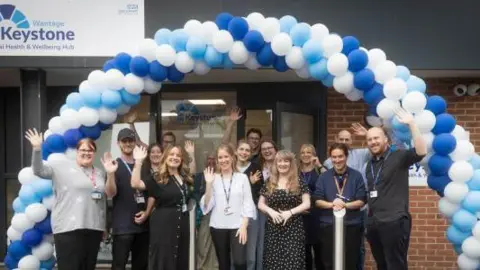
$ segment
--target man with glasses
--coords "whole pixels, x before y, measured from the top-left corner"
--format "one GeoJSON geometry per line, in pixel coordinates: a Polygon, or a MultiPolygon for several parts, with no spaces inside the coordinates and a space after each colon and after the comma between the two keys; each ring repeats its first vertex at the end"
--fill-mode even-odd
{"type": "Polygon", "coordinates": [[[251,152],[252,152],[250,160],[252,163],[256,163],[259,164],[260,162],[260,142],[262,138],[262,131],[256,128],[250,128],[247,132],[246,136],[247,138],[247,142],[251,147],[251,152]]]}

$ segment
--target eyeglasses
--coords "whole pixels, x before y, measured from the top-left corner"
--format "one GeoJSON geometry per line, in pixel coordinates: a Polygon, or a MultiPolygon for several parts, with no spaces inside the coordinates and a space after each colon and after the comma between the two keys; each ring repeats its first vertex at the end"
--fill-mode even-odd
{"type": "Polygon", "coordinates": [[[274,149],[274,147],[272,146],[268,147],[261,148],[261,151],[266,151],[274,149]]]}

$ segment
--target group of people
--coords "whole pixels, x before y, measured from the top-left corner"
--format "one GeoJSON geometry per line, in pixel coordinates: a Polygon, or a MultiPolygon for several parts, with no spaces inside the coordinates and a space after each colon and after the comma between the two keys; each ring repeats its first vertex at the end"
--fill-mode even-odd
{"type": "Polygon", "coordinates": [[[173,133],[164,133],[160,143],[147,146],[139,140],[131,120],[131,128],[122,129],[116,138],[122,155],[114,160],[108,152],[102,156],[103,171],[93,165],[96,149],[95,141],[83,139],[78,142],[76,161],[58,161],[43,163],[41,154],[42,134],[34,130],[27,131],[26,136],[33,146],[32,167],[35,175],[53,180],[55,202],[52,211],[52,225],[59,269],[95,269],[97,255],[106,227],[106,199],[111,198],[113,202],[111,226],[112,240],[112,269],[125,269],[130,256],[132,269],[185,270],[191,268],[191,257],[196,259],[195,269],[239,270],[244,269],[306,269],[333,270],[334,211],[345,210],[345,269],[363,269],[364,235],[370,244],[378,269],[407,269],[407,255],[411,225],[411,218],[408,211],[408,172],[410,165],[421,160],[426,154],[426,146],[411,114],[400,109],[396,115],[399,121],[409,126],[415,148],[393,150],[390,146],[387,132],[381,128],[374,127],[367,130],[359,124],[352,125],[355,133],[366,137],[368,149],[350,149],[352,135],[346,130],[340,132],[328,150],[328,158],[322,166],[312,144],[302,144],[297,158],[292,151],[279,149],[273,140],[262,138],[262,131],[251,128],[246,135],[246,140],[239,140],[234,147],[230,140],[234,124],[241,116],[238,109],[230,112],[222,141],[214,153],[207,156],[205,167],[196,171],[194,143],[186,142],[184,147],[175,144],[176,139],[173,133]],[[192,224],[190,217],[194,213],[197,217],[197,224],[192,224]],[[192,226],[196,227],[192,236],[192,226]]]}

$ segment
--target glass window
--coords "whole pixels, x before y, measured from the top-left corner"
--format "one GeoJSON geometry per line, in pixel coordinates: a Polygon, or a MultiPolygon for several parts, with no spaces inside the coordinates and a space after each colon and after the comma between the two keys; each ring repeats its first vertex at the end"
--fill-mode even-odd
{"type": "Polygon", "coordinates": [[[7,179],[6,183],[7,199],[6,206],[7,204],[7,230],[9,226],[14,213],[13,208],[13,203],[14,199],[18,196],[21,185],[17,178],[13,179],[7,179]]]}
{"type": "Polygon", "coordinates": [[[261,130],[263,138],[264,137],[273,139],[272,128],[272,110],[246,110],[245,127],[245,131],[246,133],[249,129],[254,128],[261,130]]]}
{"type": "Polygon", "coordinates": [[[281,126],[281,143],[280,141],[281,148],[289,150],[297,154],[301,145],[305,143],[313,144],[314,136],[313,128],[314,126],[314,117],[310,115],[286,112],[281,112],[281,117],[282,121],[281,126]]]}

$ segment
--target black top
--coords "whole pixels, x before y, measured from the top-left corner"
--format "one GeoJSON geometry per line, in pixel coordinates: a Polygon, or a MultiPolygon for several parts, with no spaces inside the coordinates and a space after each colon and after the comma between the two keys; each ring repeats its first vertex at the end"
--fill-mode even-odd
{"type": "Polygon", "coordinates": [[[402,217],[408,216],[409,208],[409,167],[413,164],[420,161],[423,157],[418,155],[414,149],[405,150],[387,151],[378,158],[374,157],[366,166],[365,173],[368,185],[368,193],[369,217],[382,222],[394,221],[402,217]],[[377,198],[371,198],[371,191],[377,190],[377,198]],[[372,172],[372,168],[374,174],[377,181],[375,181],[372,172]]]}
{"type": "Polygon", "coordinates": [[[142,176],[142,179],[145,183],[146,188],[149,197],[155,198],[155,207],[158,208],[164,207],[171,208],[176,208],[181,211],[184,199],[187,204],[191,196],[185,177],[181,186],[177,185],[176,181],[174,176],[169,176],[168,181],[164,184],[157,183],[154,178],[152,174],[148,174],[150,175],[142,176]],[[186,190],[186,198],[183,197],[182,191],[185,192],[186,190]]]}
{"type": "Polygon", "coordinates": [[[199,203],[201,199],[202,196],[204,195],[206,187],[206,184],[203,172],[199,172],[194,175],[194,182],[193,193],[192,195],[196,202],[199,203]]]}
{"type": "Polygon", "coordinates": [[[117,193],[112,200],[113,205],[112,214],[112,234],[116,235],[123,234],[141,233],[148,230],[148,222],[139,225],[134,222],[135,214],[146,209],[147,196],[145,192],[140,192],[144,197],[145,203],[137,204],[135,197],[136,190],[132,188],[130,183],[131,179],[131,172],[133,169],[134,164],[125,163],[119,158],[117,158],[118,168],[115,174],[115,180],[117,188],[117,193]],[[126,167],[126,164],[129,166],[130,170],[126,167]]]}
{"type": "Polygon", "coordinates": [[[251,162],[249,166],[243,173],[248,177],[251,188],[252,198],[254,202],[255,206],[256,204],[257,206],[260,195],[260,191],[263,185],[264,181],[262,171],[262,169],[258,163],[252,162],[251,162]],[[249,178],[251,173],[254,174],[258,171],[260,172],[260,180],[259,180],[254,184],[251,183],[249,178]]]}
{"type": "Polygon", "coordinates": [[[260,152],[257,153],[252,155],[249,160],[250,162],[255,163],[259,165],[260,163],[260,152]]]}

